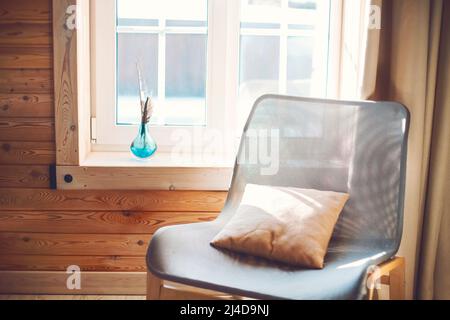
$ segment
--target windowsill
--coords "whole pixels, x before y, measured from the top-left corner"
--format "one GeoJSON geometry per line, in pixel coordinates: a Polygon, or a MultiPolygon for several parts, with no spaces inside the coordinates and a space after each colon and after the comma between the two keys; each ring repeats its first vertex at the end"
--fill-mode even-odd
{"type": "Polygon", "coordinates": [[[140,159],[132,155],[131,152],[92,152],[88,154],[86,158],[81,164],[82,166],[93,167],[136,167],[167,168],[233,168],[235,159],[234,156],[219,154],[194,154],[172,155],[171,153],[157,152],[153,156],[147,159],[140,159]]]}
{"type": "Polygon", "coordinates": [[[157,153],[151,158],[144,160],[136,158],[128,152],[90,152],[80,166],[58,166],[56,174],[57,189],[76,190],[166,190],[204,190],[227,191],[230,185],[234,163],[234,157],[219,155],[191,154],[173,156],[169,153],[157,153]]]}

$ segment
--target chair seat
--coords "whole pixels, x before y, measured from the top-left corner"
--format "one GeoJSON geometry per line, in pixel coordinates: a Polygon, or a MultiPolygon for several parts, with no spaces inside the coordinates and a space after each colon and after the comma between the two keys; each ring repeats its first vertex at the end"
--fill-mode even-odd
{"type": "Polygon", "coordinates": [[[153,237],[147,255],[147,263],[149,270],[161,279],[202,288],[258,299],[362,299],[365,294],[365,282],[368,266],[376,265],[388,259],[392,253],[389,253],[380,246],[354,246],[350,247],[332,242],[325,260],[325,268],[320,270],[294,268],[246,255],[238,254],[212,248],[209,243],[221,229],[223,225],[223,221],[218,220],[213,222],[166,227],[157,231],[153,237]]]}

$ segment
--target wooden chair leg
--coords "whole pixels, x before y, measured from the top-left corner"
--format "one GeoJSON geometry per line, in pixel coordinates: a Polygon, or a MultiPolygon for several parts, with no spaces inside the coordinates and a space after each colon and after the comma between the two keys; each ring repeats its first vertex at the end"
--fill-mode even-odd
{"type": "Polygon", "coordinates": [[[389,286],[389,298],[392,300],[403,300],[405,297],[405,261],[403,257],[396,257],[377,266],[374,272],[370,274],[367,280],[368,290],[367,295],[367,299],[372,300],[378,300],[380,296],[379,288],[376,287],[377,283],[388,284],[389,286]]]}
{"type": "Polygon", "coordinates": [[[380,300],[381,296],[380,292],[382,291],[379,289],[375,289],[373,295],[373,300],[380,300]]]}
{"type": "Polygon", "coordinates": [[[368,289],[367,294],[367,298],[365,299],[370,300],[375,300],[374,293],[375,290],[373,288],[369,288],[371,289],[368,289]]]}
{"type": "Polygon", "coordinates": [[[162,280],[155,276],[149,271],[147,271],[147,300],[160,300],[161,290],[162,284],[162,280]]]}
{"type": "Polygon", "coordinates": [[[367,299],[370,300],[380,300],[380,290],[376,288],[371,288],[369,289],[368,290],[367,299]]]}
{"type": "Polygon", "coordinates": [[[389,274],[389,295],[390,300],[404,300],[405,298],[405,267],[404,260],[402,260],[402,263],[398,265],[395,269],[391,270],[389,274]]]}

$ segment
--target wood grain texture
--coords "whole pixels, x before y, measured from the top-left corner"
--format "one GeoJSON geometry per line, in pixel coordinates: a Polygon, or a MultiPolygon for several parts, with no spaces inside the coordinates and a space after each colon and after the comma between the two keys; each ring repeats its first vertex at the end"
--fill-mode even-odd
{"type": "Polygon", "coordinates": [[[52,73],[51,70],[43,69],[0,69],[0,93],[27,93],[25,94],[34,93],[50,93],[53,89],[52,73]]]}
{"type": "Polygon", "coordinates": [[[52,43],[52,28],[50,24],[34,23],[10,22],[1,22],[0,23],[0,47],[42,47],[44,46],[51,47],[52,43]]]}
{"type": "Polygon", "coordinates": [[[82,271],[98,271],[133,272],[146,272],[147,268],[145,258],[144,256],[118,256],[114,255],[110,256],[69,256],[35,255],[21,255],[11,254],[13,255],[0,256],[0,270],[33,271],[66,271],[67,267],[73,265],[78,265],[82,271]]]}
{"type": "Polygon", "coordinates": [[[7,165],[0,165],[0,188],[18,188],[22,187],[33,188],[50,188],[49,167],[47,166],[39,166],[35,165],[29,166],[7,165]]]}
{"type": "Polygon", "coordinates": [[[147,300],[160,300],[160,296],[162,287],[163,285],[163,281],[157,277],[152,274],[151,272],[147,272],[147,284],[146,288],[147,292],[147,297],[146,295],[147,300]]]}
{"type": "Polygon", "coordinates": [[[48,189],[48,165],[56,163],[56,143],[63,143],[58,152],[63,164],[77,164],[76,155],[78,116],[72,106],[77,104],[76,43],[78,37],[64,27],[66,17],[64,12],[69,4],[73,4],[76,0],[0,0],[0,271],[0,294],[61,294],[65,295],[82,294],[94,295],[101,294],[119,294],[145,295],[146,279],[145,255],[151,235],[159,227],[175,224],[207,221],[214,218],[222,208],[227,192],[155,191],[57,191],[48,189]],[[83,290],[75,292],[66,289],[66,267],[73,264],[79,265],[83,271],[83,290]],[[64,127],[55,142],[55,117],[64,127]],[[52,26],[55,17],[55,34],[52,26]],[[54,2],[56,11],[51,10],[54,2]],[[55,110],[55,105],[62,108],[55,110]]]}
{"type": "Polygon", "coordinates": [[[52,69],[52,51],[50,47],[36,48],[17,48],[11,47],[1,48],[0,46],[0,69],[17,69],[24,68],[47,69],[52,69]]]}
{"type": "Polygon", "coordinates": [[[122,235],[104,234],[100,235],[94,234],[60,234],[38,233],[0,233],[0,255],[4,256],[9,254],[30,255],[95,255],[99,256],[104,255],[109,256],[114,255],[145,256],[151,235],[122,235]]]}
{"type": "Polygon", "coordinates": [[[217,213],[207,212],[152,212],[118,211],[6,211],[0,211],[0,231],[7,232],[33,232],[56,233],[82,233],[105,234],[152,234],[159,228],[171,225],[211,221],[217,217],[217,213]]]}
{"type": "Polygon", "coordinates": [[[202,168],[180,167],[91,167],[69,166],[57,166],[57,181],[58,189],[73,190],[140,190],[207,190],[224,191],[229,189],[230,179],[232,172],[232,168],[202,168]],[[69,183],[65,182],[64,177],[69,174],[73,177],[73,181],[69,183]]]}
{"type": "Polygon", "coordinates": [[[63,210],[78,211],[82,210],[135,211],[148,211],[219,212],[222,210],[227,194],[226,192],[204,191],[206,192],[194,191],[100,191],[93,192],[85,190],[59,190],[37,189],[0,189],[0,210],[63,210]]]}
{"type": "Polygon", "coordinates": [[[11,141],[53,141],[54,133],[54,120],[50,118],[0,118],[0,136],[2,140],[11,141]]]}
{"type": "MultiPolygon", "coordinates": [[[[54,109],[53,94],[50,93],[46,94],[0,94],[0,118],[11,117],[24,117],[29,116],[35,118],[54,118],[54,109]]],[[[53,136],[51,140],[55,140],[53,136]]]]}
{"type": "Polygon", "coordinates": [[[146,295],[146,273],[140,272],[83,272],[81,280],[81,290],[68,290],[66,284],[68,276],[65,272],[7,271],[0,271],[0,294],[67,294],[71,295],[75,294],[96,295],[146,295]]]}
{"type": "Polygon", "coordinates": [[[53,48],[54,54],[54,85],[55,107],[56,133],[56,157],[57,165],[79,165],[78,108],[77,65],[77,29],[70,30],[66,25],[67,18],[66,11],[68,6],[76,4],[76,0],[53,0],[53,32],[54,44],[53,48]]]}
{"type": "Polygon", "coordinates": [[[0,3],[0,20],[3,22],[31,22],[36,23],[51,24],[51,0],[2,0],[0,3]]]}
{"type": "Polygon", "coordinates": [[[49,165],[55,163],[55,146],[53,142],[18,142],[14,141],[10,142],[4,141],[0,141],[0,164],[9,164],[32,165],[32,164],[39,165],[49,165]]]}

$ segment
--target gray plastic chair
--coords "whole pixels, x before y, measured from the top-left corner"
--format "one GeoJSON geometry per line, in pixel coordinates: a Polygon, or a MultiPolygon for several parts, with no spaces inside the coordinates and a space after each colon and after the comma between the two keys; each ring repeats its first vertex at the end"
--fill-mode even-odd
{"type": "Polygon", "coordinates": [[[409,126],[409,114],[406,108],[400,104],[392,102],[351,102],[313,99],[273,95],[265,95],[256,102],[246,124],[227,201],[220,216],[212,222],[166,227],[159,229],[153,237],[147,255],[148,269],[158,278],[192,286],[258,299],[359,299],[365,297],[367,271],[370,266],[377,265],[393,257],[398,250],[402,231],[407,135],[409,126]],[[215,249],[209,243],[235,212],[247,183],[329,190],[349,193],[350,197],[335,228],[323,269],[317,270],[294,268],[246,255],[232,253],[215,249]],[[279,136],[279,171],[274,175],[262,175],[262,170],[268,166],[247,160],[245,155],[255,133],[273,132],[273,137],[279,136]]]}

